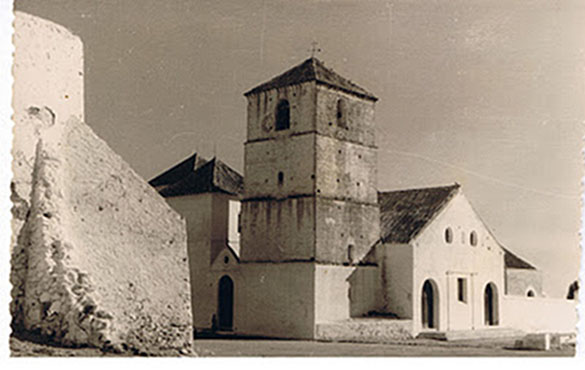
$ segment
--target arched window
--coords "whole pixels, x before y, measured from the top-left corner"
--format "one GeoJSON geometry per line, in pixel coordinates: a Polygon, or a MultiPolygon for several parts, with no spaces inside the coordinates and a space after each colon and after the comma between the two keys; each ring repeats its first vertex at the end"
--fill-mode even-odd
{"type": "Polygon", "coordinates": [[[476,246],[478,241],[477,234],[475,231],[472,231],[470,234],[470,243],[472,246],[476,246]]]}
{"type": "Polygon", "coordinates": [[[284,180],[284,176],[283,172],[278,172],[278,185],[282,185],[284,180]]]}
{"type": "Polygon", "coordinates": [[[445,229],[445,241],[448,243],[452,243],[453,239],[453,232],[451,228],[449,227],[445,229]]]}
{"type": "Polygon", "coordinates": [[[535,295],[534,291],[532,290],[528,290],[527,295],[527,297],[534,297],[535,295]]]}
{"type": "Polygon", "coordinates": [[[275,130],[284,130],[290,128],[290,106],[288,100],[283,99],[278,102],[276,109],[276,115],[275,130]]]}

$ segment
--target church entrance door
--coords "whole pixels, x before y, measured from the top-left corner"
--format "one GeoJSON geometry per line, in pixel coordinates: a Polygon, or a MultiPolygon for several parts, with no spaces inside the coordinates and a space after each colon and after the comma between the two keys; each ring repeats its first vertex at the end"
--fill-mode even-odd
{"type": "Polygon", "coordinates": [[[426,280],[423,285],[422,294],[422,300],[421,304],[422,312],[422,324],[423,328],[428,329],[438,329],[438,290],[435,283],[431,280],[426,280]]]}
{"type": "Polygon", "coordinates": [[[226,275],[221,278],[219,282],[218,293],[218,325],[220,330],[233,330],[233,305],[234,285],[232,279],[226,275]]]}
{"type": "Polygon", "coordinates": [[[489,283],[486,287],[484,293],[484,313],[485,325],[490,326],[498,325],[499,318],[498,315],[498,301],[497,288],[494,283],[489,283]]]}

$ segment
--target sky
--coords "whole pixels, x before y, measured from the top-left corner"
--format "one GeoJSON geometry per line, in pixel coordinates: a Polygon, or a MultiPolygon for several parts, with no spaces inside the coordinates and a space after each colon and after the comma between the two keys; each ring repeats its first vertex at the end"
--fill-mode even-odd
{"type": "Polygon", "coordinates": [[[313,40],[323,49],[317,55],[328,67],[377,95],[376,113],[378,156],[378,188],[388,190],[458,183],[478,214],[502,244],[545,272],[545,292],[552,297],[564,297],[571,282],[577,278],[579,266],[580,180],[583,175],[583,141],[585,126],[585,2],[577,0],[528,0],[517,2],[506,0],[346,0],[248,1],[122,0],[99,2],[92,0],[15,0],[15,8],[60,23],[82,38],[85,56],[85,111],[87,123],[147,181],[196,151],[208,158],[215,155],[242,173],[246,115],[244,92],[307,59],[313,40]]]}

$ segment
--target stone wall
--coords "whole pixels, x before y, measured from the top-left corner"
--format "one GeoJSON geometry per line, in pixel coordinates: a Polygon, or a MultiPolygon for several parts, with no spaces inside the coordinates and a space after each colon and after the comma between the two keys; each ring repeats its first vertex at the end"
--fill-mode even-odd
{"type": "Polygon", "coordinates": [[[14,42],[14,125],[12,197],[13,204],[13,232],[11,268],[12,300],[10,308],[13,330],[34,332],[45,339],[72,346],[86,345],[154,354],[190,353],[192,341],[192,323],[185,223],[151,187],[83,123],[83,46],[79,38],[61,26],[28,14],[16,12],[14,42]]]}
{"type": "Polygon", "coordinates": [[[90,345],[102,348],[132,349],[138,352],[163,353],[170,351],[189,351],[192,343],[192,322],[185,226],[183,221],[152,188],[84,124],[73,117],[69,121],[46,130],[38,144],[33,172],[31,207],[13,252],[11,277],[13,300],[11,307],[14,328],[37,333],[44,337],[66,345],[90,345]]]}
{"type": "Polygon", "coordinates": [[[375,102],[363,98],[321,85],[316,85],[316,101],[317,109],[314,127],[319,134],[333,138],[359,144],[373,148],[375,145],[375,112],[374,110],[375,102]],[[337,114],[339,101],[343,101],[342,117],[338,119],[337,114]]]}
{"type": "Polygon", "coordinates": [[[315,103],[316,98],[315,81],[265,91],[248,97],[247,120],[247,138],[248,142],[252,142],[269,139],[280,139],[312,131],[314,131],[315,103]],[[277,104],[282,99],[288,99],[290,106],[290,128],[286,130],[275,131],[275,113],[277,104]]]}
{"type": "Polygon", "coordinates": [[[11,247],[16,243],[16,236],[23,223],[30,203],[31,177],[37,140],[47,128],[59,122],[66,121],[72,116],[80,120],[84,119],[84,87],[83,44],[79,38],[60,25],[16,10],[14,22],[14,34],[13,39],[15,50],[12,70],[14,79],[12,108],[13,106],[14,135],[12,153],[14,159],[12,164],[13,176],[12,184],[13,218],[12,224],[14,230],[11,247]]]}
{"type": "Polygon", "coordinates": [[[271,261],[276,262],[280,261],[303,260],[307,261],[314,257],[315,245],[315,197],[303,197],[301,198],[292,198],[281,200],[247,201],[242,202],[241,221],[242,225],[241,244],[241,261],[271,261]]]}
{"type": "Polygon", "coordinates": [[[308,195],[313,194],[315,187],[315,136],[310,134],[295,136],[284,139],[268,140],[246,144],[245,159],[245,190],[246,198],[283,198],[289,196],[308,195]],[[282,173],[282,180],[279,184],[278,173],[282,173]]]}
{"type": "Polygon", "coordinates": [[[316,222],[315,233],[316,237],[315,254],[316,261],[324,263],[343,264],[347,263],[356,264],[365,261],[366,256],[373,252],[373,248],[380,235],[379,226],[380,215],[378,206],[323,198],[316,198],[316,222]]]}

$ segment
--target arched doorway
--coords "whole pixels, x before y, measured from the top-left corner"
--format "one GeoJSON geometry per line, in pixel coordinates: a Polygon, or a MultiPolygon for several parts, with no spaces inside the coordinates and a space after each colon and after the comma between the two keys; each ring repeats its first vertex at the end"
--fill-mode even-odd
{"type": "Polygon", "coordinates": [[[439,294],[438,289],[436,285],[431,279],[425,281],[423,285],[421,298],[422,321],[422,325],[424,329],[438,329],[439,314],[439,294]]]}
{"type": "Polygon", "coordinates": [[[490,282],[486,286],[484,292],[484,317],[485,325],[490,326],[498,325],[499,320],[498,309],[498,297],[497,288],[495,284],[490,282]]]}
{"type": "Polygon", "coordinates": [[[218,325],[220,330],[233,330],[233,305],[234,285],[232,279],[226,275],[221,278],[219,282],[218,293],[218,325]]]}

